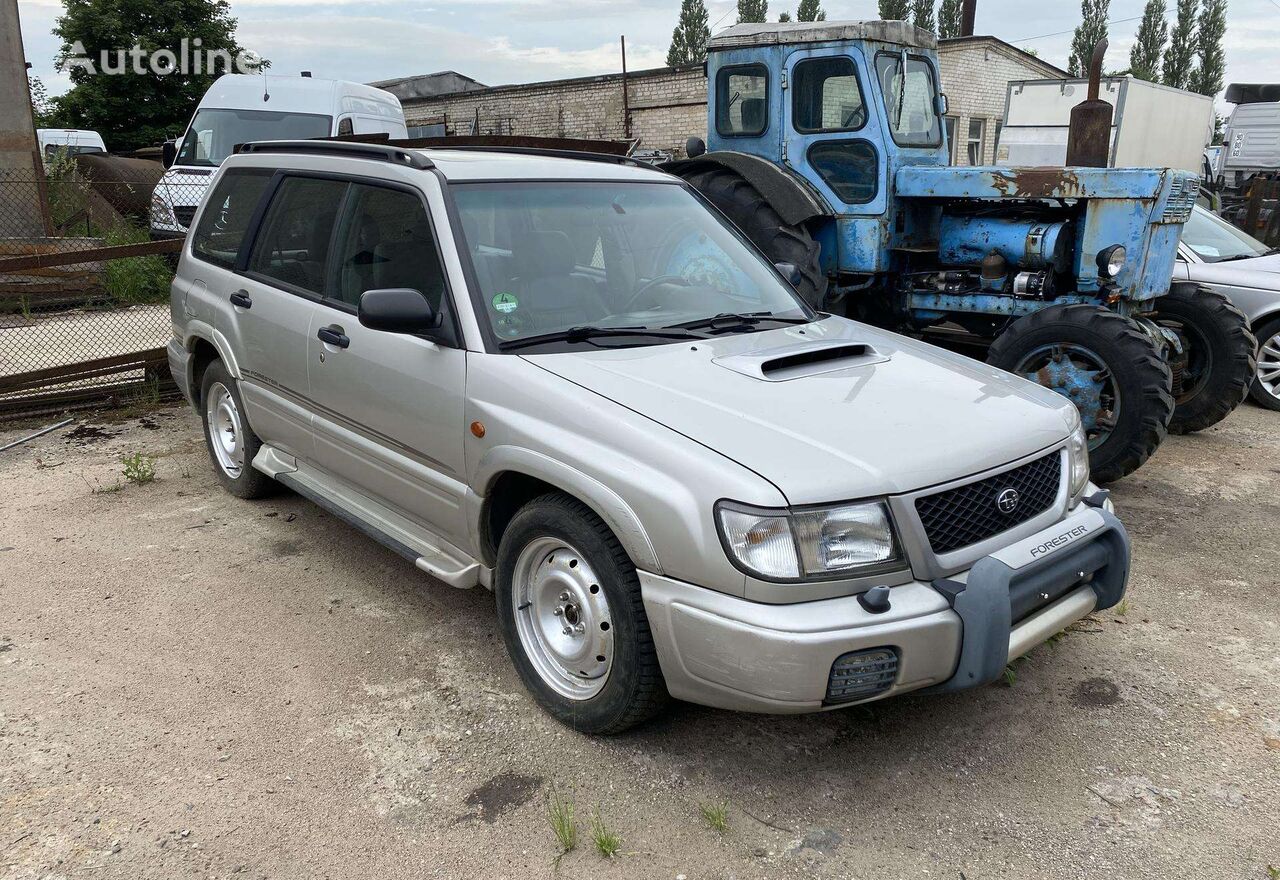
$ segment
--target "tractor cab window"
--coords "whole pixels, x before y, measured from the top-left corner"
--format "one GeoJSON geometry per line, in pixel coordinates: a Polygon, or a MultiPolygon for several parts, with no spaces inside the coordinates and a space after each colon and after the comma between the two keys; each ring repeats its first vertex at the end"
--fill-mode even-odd
{"type": "Polygon", "coordinates": [[[796,131],[803,133],[851,131],[862,128],[866,121],[866,110],[854,62],[846,57],[829,57],[801,61],[795,65],[793,80],[793,124],[796,131]]]}
{"type": "Polygon", "coordinates": [[[768,127],[768,70],[762,65],[755,64],[723,68],[716,75],[716,130],[722,137],[754,137],[763,134],[768,127]]]}
{"type": "Polygon", "coordinates": [[[886,112],[892,136],[898,145],[908,147],[936,147],[942,142],[938,114],[938,92],[931,65],[923,57],[900,54],[880,53],[876,60],[876,69],[886,106],[886,112]]]}

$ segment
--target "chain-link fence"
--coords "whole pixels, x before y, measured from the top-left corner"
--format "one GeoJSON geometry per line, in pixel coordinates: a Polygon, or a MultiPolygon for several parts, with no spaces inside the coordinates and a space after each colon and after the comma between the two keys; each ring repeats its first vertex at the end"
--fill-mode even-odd
{"type": "Polygon", "coordinates": [[[158,163],[112,157],[54,155],[46,157],[43,173],[0,171],[0,418],[30,415],[78,406],[159,396],[168,381],[164,347],[171,332],[167,296],[185,225],[203,193],[203,180],[187,186],[158,185],[162,171],[158,163]]]}

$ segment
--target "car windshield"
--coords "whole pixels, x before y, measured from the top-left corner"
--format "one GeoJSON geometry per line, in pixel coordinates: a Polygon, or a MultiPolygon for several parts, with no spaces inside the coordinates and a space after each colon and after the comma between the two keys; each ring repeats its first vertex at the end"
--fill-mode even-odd
{"type": "MultiPolygon", "coordinates": [[[[667,328],[724,315],[750,315],[752,327],[768,328],[771,319],[804,320],[814,316],[753,246],[681,184],[562,181],[546,182],[460,183],[452,187],[483,301],[483,313],[498,340],[506,342],[577,328],[667,328]]],[[[736,330],[747,325],[729,322],[736,330]]],[[[671,340],[653,337],[654,343],[671,340]]]]}
{"type": "Polygon", "coordinates": [[[1182,229],[1182,241],[1204,262],[1219,262],[1263,256],[1270,251],[1266,245],[1209,211],[1197,206],[1192,210],[1190,218],[1182,229]]]}
{"type": "Polygon", "coordinates": [[[197,111],[179,149],[176,164],[190,166],[217,166],[232,153],[235,146],[255,141],[270,140],[294,140],[327,137],[330,133],[332,117],[322,115],[254,110],[241,110],[204,108],[197,111]]]}

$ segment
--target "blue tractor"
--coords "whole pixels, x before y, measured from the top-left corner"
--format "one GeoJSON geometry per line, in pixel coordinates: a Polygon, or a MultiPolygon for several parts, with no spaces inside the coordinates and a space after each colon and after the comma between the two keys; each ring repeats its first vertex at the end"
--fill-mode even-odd
{"type": "MultiPolygon", "coordinates": [[[[1108,482],[1132,472],[1148,458],[1169,431],[1189,432],[1215,424],[1244,399],[1252,376],[1255,345],[1242,315],[1221,294],[1192,285],[1170,285],[1178,239],[1200,188],[1195,174],[1166,169],[952,167],[948,163],[945,96],[940,92],[935,36],[902,21],[740,24],[715,35],[708,47],[708,140],[689,139],[689,158],[665,165],[710,200],[790,276],[801,294],[817,307],[906,332],[950,335],[985,345],[989,363],[1040,382],[1074,400],[1087,426],[1095,477],[1108,482]]],[[[1110,129],[1110,105],[1072,129],[1073,153],[1085,156],[1110,129]]]]}

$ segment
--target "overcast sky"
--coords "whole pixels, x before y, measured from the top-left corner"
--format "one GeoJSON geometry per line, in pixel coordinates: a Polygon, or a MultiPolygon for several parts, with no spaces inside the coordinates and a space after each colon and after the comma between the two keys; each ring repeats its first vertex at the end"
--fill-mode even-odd
{"type": "MultiPolygon", "coordinates": [[[[662,66],[680,5],[679,0],[471,0],[464,2],[414,2],[410,0],[230,0],[241,44],[272,60],[272,72],[313,71],[316,76],[367,81],[452,69],[491,85],[606,73],[619,70],[618,35],[627,36],[629,69],[662,66]]],[[[1079,3],[1074,0],[979,0],[976,33],[995,35],[1018,46],[1035,49],[1043,59],[1065,67],[1072,30],[1080,19],[1079,3]]],[[[1280,81],[1280,0],[1230,0],[1226,39],[1227,81],[1280,81]]],[[[27,59],[53,95],[64,91],[69,83],[52,65],[59,44],[50,32],[61,9],[61,0],[18,0],[27,59]]],[[[1109,67],[1124,68],[1145,0],[1112,0],[1109,67]]],[[[876,18],[875,0],[823,0],[829,20],[876,18]]],[[[713,32],[734,22],[734,0],[708,0],[713,32]]],[[[797,0],[769,0],[770,19],[785,9],[793,13],[797,0]]]]}

